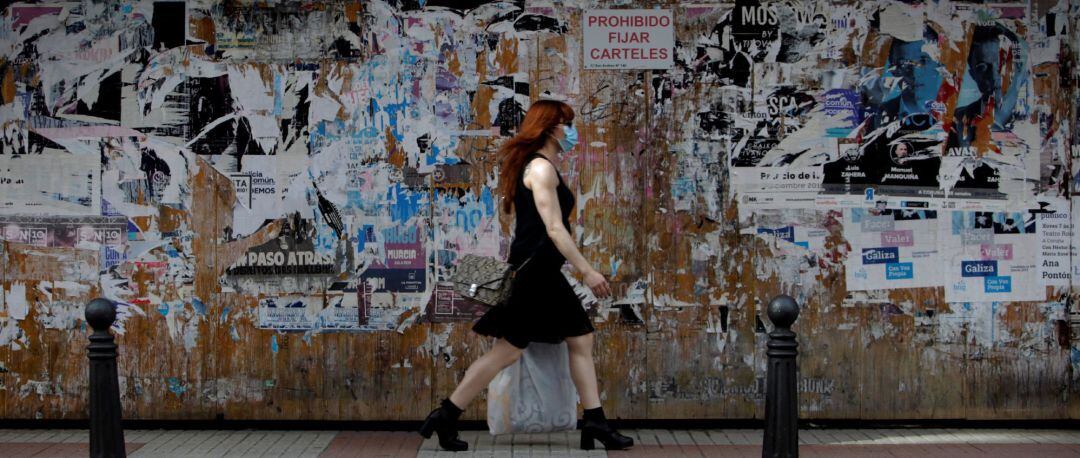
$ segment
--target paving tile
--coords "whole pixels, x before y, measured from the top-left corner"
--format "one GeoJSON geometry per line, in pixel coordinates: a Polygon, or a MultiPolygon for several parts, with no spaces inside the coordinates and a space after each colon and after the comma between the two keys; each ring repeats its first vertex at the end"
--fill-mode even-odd
{"type": "Polygon", "coordinates": [[[42,442],[61,443],[66,441],[70,443],[84,443],[89,441],[89,434],[88,430],[57,429],[52,431],[39,429],[35,429],[27,431],[27,435],[23,437],[25,442],[42,442]],[[54,437],[50,440],[42,440],[43,434],[49,434],[54,437]]]}
{"type": "Polygon", "coordinates": [[[232,431],[229,436],[222,441],[207,452],[211,456],[221,456],[226,454],[229,450],[237,445],[251,435],[251,431],[232,431]]]}
{"type": "Polygon", "coordinates": [[[175,453],[176,449],[182,446],[193,439],[197,435],[198,431],[175,431],[158,437],[154,442],[148,443],[148,448],[152,446],[155,453],[159,452],[169,454],[175,453]]]}
{"type": "Polygon", "coordinates": [[[759,445],[763,444],[764,436],[763,431],[757,430],[740,430],[739,433],[744,439],[741,445],[759,445]]]}
{"type": "Polygon", "coordinates": [[[277,456],[286,457],[293,457],[301,454],[311,446],[319,437],[319,433],[311,431],[303,431],[297,439],[296,441],[281,449],[281,453],[277,456]]]}
{"type": "Polygon", "coordinates": [[[696,445],[691,435],[687,431],[683,430],[672,430],[671,432],[675,439],[677,445],[696,445]]]}
{"type": "Polygon", "coordinates": [[[957,437],[948,431],[941,429],[921,429],[916,431],[913,437],[918,443],[947,444],[957,444],[962,442],[957,437]]]}
{"type": "Polygon", "coordinates": [[[54,442],[49,438],[59,435],[63,430],[44,430],[36,429],[27,431],[27,435],[24,441],[27,442],[54,442]]]}
{"type": "MultiPolygon", "coordinates": [[[[3,456],[15,458],[18,457],[86,457],[89,453],[89,443],[36,442],[32,443],[22,442],[3,442],[2,448],[3,456]]],[[[144,445],[140,443],[131,443],[125,442],[125,450],[129,455],[138,450],[144,445]]]]}
{"type": "Polygon", "coordinates": [[[661,446],[672,445],[677,445],[677,441],[675,437],[670,430],[656,430],[655,434],[659,443],[661,446]]]}
{"type": "Polygon", "coordinates": [[[635,442],[639,445],[650,446],[660,446],[658,439],[655,434],[655,430],[637,430],[638,441],[635,442]]]}
{"type": "MultiPolygon", "coordinates": [[[[204,444],[215,439],[216,437],[220,437],[219,431],[211,430],[204,430],[200,431],[195,431],[193,435],[183,442],[172,447],[172,450],[178,455],[184,455],[186,456],[195,455],[195,450],[199,449],[204,444]]],[[[220,438],[216,440],[220,443],[220,438]]]]}
{"type": "Polygon", "coordinates": [[[211,435],[190,449],[189,453],[194,456],[205,456],[209,455],[210,451],[214,449],[229,439],[235,433],[232,431],[214,431],[211,435]]]}
{"type": "Polygon", "coordinates": [[[35,433],[31,430],[12,430],[10,436],[5,439],[8,442],[26,442],[26,439],[32,436],[35,433]]]}
{"type": "Polygon", "coordinates": [[[280,456],[283,449],[290,447],[298,441],[303,434],[303,431],[279,431],[275,434],[276,438],[264,448],[263,447],[259,457],[273,457],[280,456]]]}
{"type": "Polygon", "coordinates": [[[689,434],[693,440],[696,445],[716,445],[713,440],[709,435],[707,430],[689,430],[689,434]]]}
{"type": "MultiPolygon", "coordinates": [[[[666,458],[695,456],[710,457],[761,456],[762,430],[669,430],[629,429],[622,432],[635,439],[635,446],[628,451],[578,450],[580,431],[491,437],[486,431],[463,431],[462,438],[470,443],[470,452],[456,454],[438,450],[434,438],[426,442],[414,432],[326,431],[196,431],[128,430],[124,437],[129,440],[128,453],[131,457],[242,456],[332,457],[337,456],[405,457],[424,456],[437,457],[574,456],[654,456],[666,458]],[[132,437],[146,442],[131,442],[132,437]]],[[[1056,457],[1061,456],[1080,457],[1080,431],[1062,430],[988,429],[929,429],[894,428],[861,430],[815,429],[800,431],[800,455],[806,457],[880,456],[926,458],[1056,457]]],[[[0,430],[0,453],[4,456],[85,456],[88,450],[87,430],[0,430]],[[19,437],[34,438],[40,442],[12,441],[19,437]]]]}
{"type": "MultiPolygon", "coordinates": [[[[142,437],[152,432],[152,430],[125,430],[124,432],[125,440],[135,441],[136,440],[141,440],[142,437]]],[[[4,441],[3,440],[3,433],[0,433],[0,442],[4,441]]]]}
{"type": "Polygon", "coordinates": [[[821,437],[823,444],[835,444],[839,443],[843,440],[838,436],[831,430],[822,429],[815,431],[821,437]]]}

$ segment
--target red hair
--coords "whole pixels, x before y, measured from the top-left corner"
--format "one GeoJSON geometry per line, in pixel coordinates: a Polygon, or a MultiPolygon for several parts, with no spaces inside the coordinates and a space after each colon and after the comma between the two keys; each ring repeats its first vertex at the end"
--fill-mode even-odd
{"type": "Polygon", "coordinates": [[[552,136],[557,125],[571,123],[574,118],[573,109],[566,103],[550,100],[541,100],[532,104],[525,116],[517,134],[501,146],[499,153],[501,163],[499,191],[503,198],[503,210],[508,213],[512,211],[514,198],[517,191],[517,184],[525,165],[531,154],[543,148],[552,136]]]}

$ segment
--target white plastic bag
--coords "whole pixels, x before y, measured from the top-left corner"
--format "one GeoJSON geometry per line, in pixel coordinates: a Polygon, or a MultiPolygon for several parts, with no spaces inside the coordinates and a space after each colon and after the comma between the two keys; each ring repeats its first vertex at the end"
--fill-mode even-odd
{"type": "Polygon", "coordinates": [[[488,389],[488,410],[487,419],[491,435],[515,433],[538,433],[576,430],[577,421],[576,406],[578,399],[575,387],[569,373],[568,350],[565,343],[551,344],[531,342],[517,361],[504,369],[491,380],[488,389]]]}

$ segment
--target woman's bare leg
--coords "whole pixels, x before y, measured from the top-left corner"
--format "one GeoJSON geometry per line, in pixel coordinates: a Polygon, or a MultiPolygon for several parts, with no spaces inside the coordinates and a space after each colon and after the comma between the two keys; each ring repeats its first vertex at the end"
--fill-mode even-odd
{"type": "Polygon", "coordinates": [[[480,391],[504,368],[515,362],[521,355],[523,351],[500,337],[490,350],[470,365],[463,378],[449,398],[452,403],[462,409],[477,396],[480,391]]]}
{"type": "Polygon", "coordinates": [[[584,409],[593,409],[601,406],[599,397],[597,380],[592,352],[594,337],[593,332],[582,336],[566,338],[569,351],[569,361],[571,376],[576,386],[584,409]]]}

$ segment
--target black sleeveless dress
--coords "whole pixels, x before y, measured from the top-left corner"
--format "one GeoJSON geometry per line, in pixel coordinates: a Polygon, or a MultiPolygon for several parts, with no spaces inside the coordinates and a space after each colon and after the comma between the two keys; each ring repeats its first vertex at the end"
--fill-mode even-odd
{"type": "MultiPolygon", "coordinates": [[[[529,260],[517,273],[516,280],[511,296],[505,305],[491,308],[471,328],[478,334],[503,338],[518,348],[526,348],[529,342],[559,343],[567,337],[584,335],[595,331],[577,295],[560,270],[566,260],[548,236],[546,228],[537,210],[532,191],[524,185],[523,178],[519,176],[514,201],[516,220],[515,236],[511,245],[508,262],[515,267],[529,260]]],[[[564,183],[560,173],[557,193],[564,225],[569,229],[569,216],[575,201],[574,195],[564,183]]],[[[547,160],[542,155],[533,156],[547,160]]]]}

